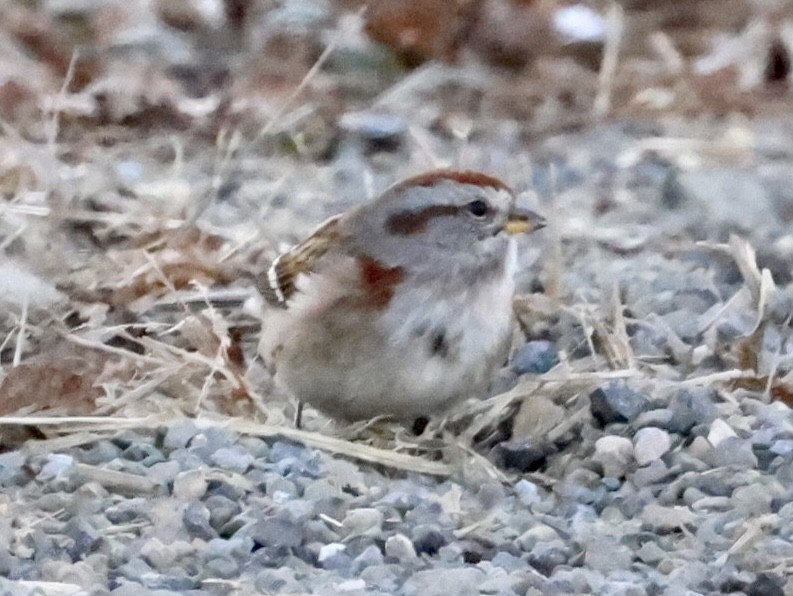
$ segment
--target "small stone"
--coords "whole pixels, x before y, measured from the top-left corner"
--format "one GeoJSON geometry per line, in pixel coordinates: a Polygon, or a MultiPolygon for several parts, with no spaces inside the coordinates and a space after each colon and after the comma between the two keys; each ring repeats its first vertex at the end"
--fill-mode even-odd
{"type": "Polygon", "coordinates": [[[183,513],[182,518],[183,523],[190,535],[208,541],[218,536],[217,532],[210,524],[210,511],[205,505],[197,501],[193,501],[188,504],[183,513]]]}
{"type": "Polygon", "coordinates": [[[296,498],[298,495],[298,490],[294,483],[279,474],[273,473],[268,473],[265,478],[265,488],[266,494],[270,495],[275,501],[275,495],[279,492],[292,498],[296,498]]]}
{"type": "Polygon", "coordinates": [[[168,450],[173,450],[181,448],[185,448],[199,431],[194,421],[186,418],[174,422],[168,429],[163,440],[163,447],[168,450]]]}
{"type": "Polygon", "coordinates": [[[342,535],[346,536],[367,535],[377,535],[381,532],[384,516],[379,510],[371,508],[359,508],[348,511],[342,523],[342,535]]]}
{"type": "Polygon", "coordinates": [[[354,134],[366,142],[369,150],[381,150],[392,151],[397,149],[408,129],[408,123],[402,116],[380,112],[349,112],[340,117],[339,124],[342,129],[354,134]]]}
{"type": "Polygon", "coordinates": [[[360,578],[343,581],[336,585],[336,591],[342,593],[346,592],[361,591],[365,590],[366,586],[366,581],[360,578]]]}
{"type": "Polygon", "coordinates": [[[97,466],[108,463],[121,456],[122,450],[110,440],[98,440],[86,446],[76,455],[80,462],[97,466]]]}
{"type": "Polygon", "coordinates": [[[640,517],[642,521],[656,531],[667,532],[687,526],[695,523],[698,517],[686,507],[678,506],[670,507],[666,507],[653,503],[649,503],[641,512],[640,517]]]}
{"type": "Polygon", "coordinates": [[[707,438],[708,442],[714,447],[718,447],[722,442],[728,438],[733,438],[737,437],[737,433],[724,420],[717,418],[712,423],[707,438]]]}
{"type": "Polygon", "coordinates": [[[220,468],[242,474],[251,466],[254,461],[253,456],[246,452],[238,444],[231,447],[224,447],[219,449],[212,454],[210,459],[212,463],[220,468]]]}
{"type": "Polygon", "coordinates": [[[444,546],[449,543],[437,527],[430,525],[426,525],[422,524],[414,528],[412,532],[412,540],[415,551],[419,554],[426,554],[430,556],[434,555],[444,546]]]}
{"type": "Polygon", "coordinates": [[[410,560],[416,559],[417,555],[412,542],[407,537],[402,534],[395,534],[387,539],[385,545],[385,555],[396,559],[403,563],[410,560]]]}
{"type": "Polygon", "coordinates": [[[45,464],[35,479],[41,482],[57,479],[61,480],[69,477],[74,470],[75,460],[71,455],[54,453],[48,455],[45,464]]]}
{"type": "Polygon", "coordinates": [[[322,546],[319,551],[317,558],[319,563],[323,563],[331,558],[337,555],[346,551],[346,546],[341,543],[331,543],[322,546]]]}
{"type": "Polygon", "coordinates": [[[173,483],[173,495],[177,498],[183,500],[193,500],[200,499],[206,492],[208,484],[203,471],[199,470],[188,470],[177,475],[173,483]]]}
{"type": "Polygon", "coordinates": [[[172,566],[181,557],[189,554],[193,552],[193,546],[189,543],[178,540],[165,544],[155,537],[152,537],[143,542],[140,552],[140,556],[156,569],[166,569],[172,566]]]}
{"type": "Polygon", "coordinates": [[[544,524],[539,524],[524,532],[521,536],[516,539],[516,545],[525,552],[531,552],[537,544],[544,543],[548,543],[559,540],[559,533],[554,529],[544,524]]]}
{"type": "Polygon", "coordinates": [[[241,513],[241,507],[237,502],[223,495],[217,494],[207,497],[204,503],[209,511],[209,522],[212,527],[219,532],[228,522],[241,513]]]}
{"type": "Polygon", "coordinates": [[[776,441],[771,445],[770,450],[773,453],[779,455],[786,455],[793,452],[793,440],[789,439],[781,439],[776,441]]]}
{"type": "Polygon", "coordinates": [[[739,511],[748,518],[765,514],[770,512],[773,500],[775,496],[783,497],[784,492],[780,486],[773,487],[764,482],[762,483],[756,483],[738,487],[734,490],[731,496],[731,501],[736,510],[739,511]]]}
{"type": "Polygon", "coordinates": [[[603,475],[607,477],[620,478],[624,477],[633,458],[634,448],[632,442],[628,438],[612,435],[607,435],[597,440],[595,444],[595,452],[593,459],[598,462],[603,466],[603,475]]]}
{"type": "Polygon", "coordinates": [[[653,565],[668,556],[668,553],[654,542],[648,541],[641,546],[636,553],[636,555],[640,560],[649,565],[653,565]]]}
{"type": "Polygon", "coordinates": [[[535,570],[544,575],[550,577],[558,567],[567,565],[571,556],[571,550],[560,540],[556,540],[548,543],[538,543],[530,552],[528,558],[528,562],[535,570]]]}
{"type": "Polygon", "coordinates": [[[674,413],[670,409],[664,408],[657,408],[643,412],[637,417],[633,423],[633,426],[637,428],[652,427],[666,428],[674,417],[674,413]]]}
{"type": "Polygon", "coordinates": [[[615,422],[626,422],[631,421],[639,415],[649,405],[649,400],[644,394],[632,389],[623,381],[613,381],[594,391],[590,395],[592,414],[602,426],[615,422]]]}
{"type": "Polygon", "coordinates": [[[131,443],[122,453],[122,457],[128,461],[137,462],[146,467],[149,467],[157,463],[164,462],[165,458],[161,451],[155,446],[150,443],[131,443]]]}
{"type": "Polygon", "coordinates": [[[746,596],[785,596],[786,592],[783,590],[784,580],[774,575],[767,573],[759,573],[754,581],[746,587],[745,592],[746,596]]]}
{"type": "Polygon", "coordinates": [[[27,478],[27,474],[23,468],[26,462],[26,458],[20,451],[12,451],[0,454],[0,486],[4,487],[8,487],[24,482],[27,478]]]}
{"type": "Polygon", "coordinates": [[[669,477],[670,473],[669,469],[663,460],[657,459],[644,467],[637,469],[631,478],[635,486],[638,488],[659,483],[669,477]]]}
{"type": "Polygon", "coordinates": [[[709,455],[709,461],[715,467],[719,467],[734,466],[753,469],[758,467],[758,459],[754,452],[750,441],[741,439],[737,437],[728,437],[718,442],[720,447],[712,449],[709,455]]]}
{"type": "Polygon", "coordinates": [[[604,573],[614,572],[623,569],[629,568],[635,554],[626,546],[619,543],[615,538],[608,536],[593,537],[586,545],[584,561],[587,566],[599,572],[604,573]]]}
{"type": "Polygon", "coordinates": [[[395,569],[396,565],[383,564],[381,565],[374,565],[367,568],[360,572],[361,579],[365,580],[367,584],[376,588],[387,594],[394,594],[398,593],[398,587],[402,584],[401,580],[397,583],[398,577],[395,569]]]}
{"type": "Polygon", "coordinates": [[[382,565],[384,558],[382,553],[378,547],[374,545],[369,545],[355,558],[353,562],[358,572],[368,567],[375,565],[382,565]]]}
{"type": "Polygon", "coordinates": [[[538,470],[544,466],[546,461],[547,456],[553,452],[553,448],[548,444],[527,439],[525,440],[518,440],[506,441],[498,444],[493,450],[493,457],[504,468],[524,473],[538,470]]]}
{"type": "Polygon", "coordinates": [[[164,485],[173,481],[180,471],[180,467],[178,462],[171,460],[153,464],[150,468],[147,475],[151,480],[164,485]]]}
{"type": "Polygon", "coordinates": [[[274,569],[267,569],[259,573],[254,580],[254,586],[257,591],[264,594],[292,594],[309,593],[309,591],[299,583],[295,577],[295,571],[285,567],[274,569]]]}
{"type": "Polygon", "coordinates": [[[707,439],[701,436],[696,436],[688,448],[689,455],[697,460],[704,461],[709,458],[713,450],[712,445],[707,440],[707,439]]]}
{"type": "Polygon", "coordinates": [[[559,363],[559,354],[557,348],[552,342],[545,340],[535,340],[526,343],[518,349],[513,358],[511,366],[513,371],[519,375],[528,373],[539,374],[547,372],[557,364],[559,363]]]}
{"type": "Polygon", "coordinates": [[[701,512],[726,511],[731,508],[732,504],[729,498],[724,496],[717,496],[709,497],[705,496],[695,501],[690,507],[695,512],[701,512]]]}
{"type": "Polygon", "coordinates": [[[432,569],[415,572],[405,581],[401,593],[407,596],[447,596],[452,593],[456,596],[475,596],[479,594],[478,586],[486,577],[480,569],[469,567],[454,569],[432,569]]]}
{"type": "Polygon", "coordinates": [[[669,434],[665,431],[661,429],[653,427],[646,427],[637,431],[634,437],[634,457],[640,466],[645,466],[657,460],[667,452],[671,446],[671,440],[669,434]]]}
{"type": "Polygon", "coordinates": [[[521,479],[515,484],[514,489],[521,503],[527,507],[540,503],[543,500],[538,486],[534,483],[525,479],[521,479]]]}
{"type": "Polygon", "coordinates": [[[80,517],[73,517],[63,526],[63,533],[71,538],[73,542],[68,551],[72,561],[79,561],[95,550],[100,546],[102,539],[100,532],[85,519],[80,517]]]}
{"type": "Polygon", "coordinates": [[[277,518],[272,518],[255,523],[250,530],[249,534],[256,543],[262,546],[270,546],[293,547],[299,546],[302,542],[303,538],[303,533],[300,526],[290,521],[277,518]]]}
{"type": "Polygon", "coordinates": [[[207,575],[223,579],[229,579],[239,576],[240,564],[231,557],[223,556],[208,560],[205,564],[205,567],[207,575]]]}
{"type": "Polygon", "coordinates": [[[477,491],[477,498],[484,509],[492,509],[502,502],[506,496],[506,493],[501,483],[493,481],[490,482],[486,481],[481,483],[477,491]]]}

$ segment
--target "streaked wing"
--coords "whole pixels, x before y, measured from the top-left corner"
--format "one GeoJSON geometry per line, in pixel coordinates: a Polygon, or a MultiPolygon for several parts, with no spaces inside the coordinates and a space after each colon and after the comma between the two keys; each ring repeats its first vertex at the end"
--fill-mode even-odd
{"type": "Polygon", "coordinates": [[[328,219],[324,222],[306,239],[275,259],[265,274],[260,275],[257,281],[258,288],[268,303],[285,308],[289,299],[296,291],[296,281],[299,275],[310,272],[314,269],[318,260],[338,241],[340,235],[338,225],[342,213],[328,219]]]}

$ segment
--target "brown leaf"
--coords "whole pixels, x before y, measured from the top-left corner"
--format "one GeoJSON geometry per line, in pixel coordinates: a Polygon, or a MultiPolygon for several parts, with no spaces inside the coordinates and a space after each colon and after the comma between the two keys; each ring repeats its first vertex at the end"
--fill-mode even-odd
{"type": "Polygon", "coordinates": [[[0,389],[0,415],[7,415],[23,410],[27,411],[56,410],[66,415],[80,415],[93,413],[96,401],[102,394],[101,388],[95,386],[96,374],[91,372],[80,373],[76,372],[80,363],[72,363],[68,361],[44,361],[24,364],[8,369],[0,389]]]}

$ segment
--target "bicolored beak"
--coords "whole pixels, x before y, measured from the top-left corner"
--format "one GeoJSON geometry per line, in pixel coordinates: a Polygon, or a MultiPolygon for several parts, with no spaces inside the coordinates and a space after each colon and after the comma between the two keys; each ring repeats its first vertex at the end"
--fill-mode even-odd
{"type": "Polygon", "coordinates": [[[507,221],[504,227],[505,231],[510,234],[515,234],[524,233],[528,234],[538,230],[546,226],[547,222],[542,216],[530,210],[514,207],[510,213],[507,221]]]}

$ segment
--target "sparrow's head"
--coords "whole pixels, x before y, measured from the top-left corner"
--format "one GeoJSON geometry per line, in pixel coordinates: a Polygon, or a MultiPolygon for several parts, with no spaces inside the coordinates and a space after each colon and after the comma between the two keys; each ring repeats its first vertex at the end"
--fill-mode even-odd
{"type": "Polygon", "coordinates": [[[543,218],[534,212],[516,207],[514,194],[503,182],[485,174],[469,171],[437,170],[408,179],[391,187],[373,202],[357,209],[346,223],[356,231],[353,235],[359,242],[357,248],[381,262],[394,266],[403,266],[432,257],[442,265],[447,258],[458,262],[467,255],[466,261],[476,262],[491,256],[502,256],[506,243],[501,233],[529,233],[546,225],[543,218]]]}

